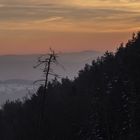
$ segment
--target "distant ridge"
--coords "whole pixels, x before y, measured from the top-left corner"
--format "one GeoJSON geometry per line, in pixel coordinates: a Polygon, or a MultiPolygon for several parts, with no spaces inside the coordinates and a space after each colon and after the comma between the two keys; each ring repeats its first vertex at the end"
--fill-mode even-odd
{"type": "MultiPolygon", "coordinates": [[[[80,51],[72,52],[74,51],[70,52],[62,52],[60,51],[59,53],[59,51],[55,53],[61,54],[59,55],[64,54],[62,55],[66,54],[64,55],[71,54],[75,54],[88,53],[96,53],[94,54],[98,53],[101,54],[99,53],[103,54],[104,53],[99,51],[93,50],[82,50],[84,51],[80,51]]],[[[19,56],[35,56],[44,55],[48,53],[46,52],[47,53],[42,53],[28,54],[6,54],[0,55],[0,57],[6,57],[4,56],[8,57],[12,57],[16,56],[14,57],[19,56]]]]}
{"type": "MultiPolygon", "coordinates": [[[[1,68],[0,75],[0,80],[3,81],[7,80],[8,79],[16,79],[33,80],[39,79],[41,76],[41,72],[42,71],[33,69],[33,66],[36,64],[37,58],[44,54],[34,54],[28,55],[30,54],[24,55],[26,54],[20,55],[14,55],[10,54],[12,55],[1,55],[0,58],[0,64],[1,68]]],[[[63,65],[66,69],[66,71],[63,70],[59,67],[54,67],[55,71],[63,77],[69,76],[67,77],[72,78],[77,75],[78,71],[83,68],[86,63],[91,63],[92,60],[97,58],[97,57],[102,55],[103,53],[97,51],[89,50],[85,50],[87,51],[75,52],[63,53],[59,53],[58,61],[59,61],[61,65],[63,65]]]]}
{"type": "Polygon", "coordinates": [[[23,84],[25,85],[28,84],[26,85],[33,84],[33,81],[29,80],[19,79],[7,79],[9,80],[0,81],[0,84],[23,84]]]}
{"type": "MultiPolygon", "coordinates": [[[[26,96],[29,92],[33,90],[34,93],[34,86],[38,86],[33,84],[33,82],[39,79],[42,79],[42,71],[39,69],[34,69],[33,67],[36,63],[37,59],[41,54],[34,54],[28,55],[30,54],[24,55],[4,55],[0,56],[0,67],[1,65],[0,74],[0,105],[6,101],[7,99],[12,100],[26,96]]],[[[97,57],[102,55],[103,53],[95,51],[87,50],[86,51],[76,52],[63,53],[59,53],[58,61],[65,69],[65,70],[60,67],[62,66],[57,66],[53,67],[54,71],[62,77],[66,77],[67,76],[72,79],[78,75],[78,71],[84,68],[84,67],[86,63],[91,64],[92,60],[97,58],[97,57]]]]}

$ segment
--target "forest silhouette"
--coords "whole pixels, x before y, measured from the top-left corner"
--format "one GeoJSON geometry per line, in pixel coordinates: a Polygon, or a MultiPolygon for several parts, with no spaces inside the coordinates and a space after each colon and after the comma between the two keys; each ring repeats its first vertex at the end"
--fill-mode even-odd
{"type": "Polygon", "coordinates": [[[24,101],[19,100],[13,101],[7,101],[2,107],[0,111],[0,140],[133,140],[140,140],[140,32],[136,33],[132,37],[125,45],[122,43],[115,53],[109,52],[108,51],[101,57],[96,60],[93,60],[91,65],[86,64],[84,69],[79,71],[79,75],[73,81],[67,78],[63,78],[60,83],[56,78],[48,83],[46,94],[47,96],[44,105],[45,105],[44,112],[44,117],[41,128],[39,126],[42,96],[44,91],[44,86],[40,86],[37,92],[29,98],[25,98],[24,101]]]}

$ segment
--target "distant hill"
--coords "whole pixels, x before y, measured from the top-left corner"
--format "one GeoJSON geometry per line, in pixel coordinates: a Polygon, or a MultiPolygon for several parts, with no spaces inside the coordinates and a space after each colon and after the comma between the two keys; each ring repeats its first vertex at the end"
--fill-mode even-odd
{"type": "MultiPolygon", "coordinates": [[[[3,140],[40,140],[38,139],[45,140],[140,140],[140,31],[137,35],[133,35],[132,39],[125,44],[121,44],[115,53],[107,52],[96,61],[92,61],[92,65],[85,65],[84,69],[80,70],[78,76],[73,81],[67,78],[63,78],[61,83],[55,79],[50,83],[49,83],[46,91],[42,85],[38,88],[37,92],[22,102],[21,101],[9,102],[5,103],[0,111],[0,138],[3,140]]],[[[79,64],[78,59],[74,59],[75,55],[71,54],[73,58],[74,62],[69,61],[68,66],[79,64]]],[[[68,62],[68,55],[62,59],[68,62]]],[[[18,84],[18,88],[23,87],[18,84]]],[[[85,57],[81,57],[80,60],[85,57]]],[[[20,90],[18,94],[21,94],[20,90]]]]}
{"type": "MultiPolygon", "coordinates": [[[[41,76],[41,70],[32,69],[34,68],[33,67],[36,63],[37,59],[40,55],[41,54],[38,54],[34,55],[10,55],[0,56],[0,67],[1,65],[0,74],[0,79],[1,81],[9,79],[17,79],[32,80],[36,80],[40,78],[41,76]]],[[[86,63],[90,63],[93,59],[96,59],[99,55],[100,57],[102,53],[94,51],[83,51],[83,52],[65,53],[61,53],[59,56],[58,61],[62,66],[63,64],[64,69],[60,66],[58,64],[58,66],[54,68],[57,74],[59,74],[63,77],[69,76],[67,77],[72,78],[77,75],[77,72],[82,68],[83,68],[86,63]]]]}
{"type": "MultiPolygon", "coordinates": [[[[21,98],[28,94],[28,92],[32,92],[35,90],[34,87],[33,82],[36,80],[41,79],[43,78],[42,71],[39,69],[34,69],[33,67],[36,63],[37,59],[40,55],[41,54],[37,54],[35,55],[10,55],[0,56],[0,67],[1,65],[0,72],[0,104],[5,102],[8,99],[13,100],[19,98],[21,98]]],[[[60,54],[58,58],[58,63],[59,61],[60,65],[58,65],[53,68],[56,74],[58,74],[62,77],[64,77],[68,76],[69,78],[73,78],[78,75],[78,71],[83,68],[86,63],[91,63],[93,59],[96,59],[97,57],[102,55],[102,53],[94,51],[83,51],[83,52],[63,53],[60,54]]]]}

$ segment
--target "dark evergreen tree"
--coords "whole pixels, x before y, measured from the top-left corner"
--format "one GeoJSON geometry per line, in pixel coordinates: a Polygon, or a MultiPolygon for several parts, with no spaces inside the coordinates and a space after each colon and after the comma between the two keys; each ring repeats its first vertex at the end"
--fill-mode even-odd
{"type": "MultiPolygon", "coordinates": [[[[84,69],[79,72],[79,76],[73,80],[69,80],[68,78],[63,78],[61,82],[60,82],[55,79],[47,84],[47,96],[44,104],[45,106],[42,133],[44,140],[133,140],[140,140],[140,32],[136,35],[133,35],[131,40],[124,46],[122,43],[115,53],[107,52],[100,58],[93,61],[91,66],[86,64],[84,69]]],[[[44,92],[44,86],[40,86],[37,93],[28,98],[23,101],[18,100],[16,101],[7,101],[2,107],[0,111],[0,136],[1,140],[40,140],[40,133],[38,127],[40,115],[42,100],[44,92]]]]}

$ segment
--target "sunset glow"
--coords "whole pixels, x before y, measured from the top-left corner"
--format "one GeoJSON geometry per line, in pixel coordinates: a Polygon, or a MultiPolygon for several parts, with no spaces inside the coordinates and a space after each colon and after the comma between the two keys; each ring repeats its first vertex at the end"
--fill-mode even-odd
{"type": "Polygon", "coordinates": [[[114,50],[121,42],[125,42],[131,35],[132,33],[140,30],[140,23],[139,25],[140,17],[140,2],[137,0],[73,0],[14,0],[0,0],[0,54],[20,54],[41,53],[45,53],[51,45],[55,50],[63,52],[75,51],[92,50],[104,51],[107,50],[114,50]]]}

